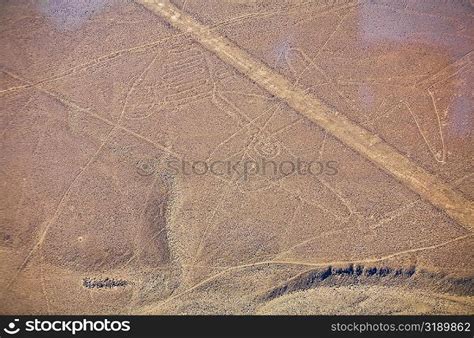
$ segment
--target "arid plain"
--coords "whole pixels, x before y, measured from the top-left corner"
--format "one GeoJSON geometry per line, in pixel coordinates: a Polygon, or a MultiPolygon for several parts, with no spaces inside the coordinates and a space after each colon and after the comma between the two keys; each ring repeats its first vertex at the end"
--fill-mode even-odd
{"type": "Polygon", "coordinates": [[[0,177],[0,314],[474,314],[474,263],[473,86],[474,8],[470,1],[298,0],[48,1],[0,1],[0,124],[1,128],[0,177]],[[313,171],[290,170],[300,164],[313,164],[313,171]]]}

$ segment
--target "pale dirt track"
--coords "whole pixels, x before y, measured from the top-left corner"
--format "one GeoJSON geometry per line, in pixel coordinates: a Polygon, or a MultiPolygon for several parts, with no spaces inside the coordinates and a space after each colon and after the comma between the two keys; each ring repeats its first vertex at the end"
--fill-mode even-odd
{"type": "Polygon", "coordinates": [[[212,31],[209,27],[203,25],[170,3],[151,0],[139,0],[138,2],[166,20],[181,31],[190,35],[204,47],[248,77],[270,93],[283,100],[298,112],[325,129],[344,143],[378,165],[404,184],[435,206],[443,210],[467,229],[472,231],[474,227],[474,203],[470,201],[454,190],[447,184],[415,164],[377,136],[344,117],[343,112],[337,112],[325,105],[317,99],[306,94],[286,79],[261,62],[253,58],[247,53],[225,38],[212,31]]]}
{"type": "Polygon", "coordinates": [[[472,314],[473,211],[474,183],[471,160],[472,51],[469,4],[430,7],[430,2],[342,1],[336,5],[323,1],[187,0],[114,2],[92,1],[38,3],[26,0],[4,4],[0,13],[0,42],[9,47],[0,51],[1,179],[4,191],[0,197],[0,313],[62,314],[421,314],[472,314]],[[307,161],[336,162],[337,175],[259,173],[244,178],[238,174],[191,174],[164,167],[168,159],[214,164],[225,161],[269,161],[276,163],[307,161]],[[117,282],[117,287],[92,289],[84,280],[117,282]]]}

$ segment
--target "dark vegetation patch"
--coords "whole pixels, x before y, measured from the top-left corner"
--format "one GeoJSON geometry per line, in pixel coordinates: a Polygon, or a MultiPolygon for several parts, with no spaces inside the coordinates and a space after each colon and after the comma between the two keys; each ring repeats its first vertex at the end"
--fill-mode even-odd
{"type": "Polygon", "coordinates": [[[445,274],[419,270],[414,266],[399,268],[356,265],[351,265],[344,267],[334,267],[330,266],[324,269],[313,270],[305,273],[271,290],[263,296],[263,300],[268,301],[292,292],[307,290],[321,286],[344,286],[359,285],[398,286],[424,288],[434,291],[445,292],[462,295],[474,295],[474,281],[472,277],[453,277],[445,274]]]}
{"type": "Polygon", "coordinates": [[[129,282],[125,280],[117,279],[106,278],[101,280],[88,278],[84,278],[83,281],[83,285],[85,288],[94,289],[94,288],[99,289],[109,289],[119,287],[123,287],[128,286],[129,282]]]}

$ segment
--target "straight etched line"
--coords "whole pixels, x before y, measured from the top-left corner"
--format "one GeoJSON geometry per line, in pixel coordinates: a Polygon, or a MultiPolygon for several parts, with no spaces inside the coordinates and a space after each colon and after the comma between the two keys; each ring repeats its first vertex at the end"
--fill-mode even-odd
{"type": "Polygon", "coordinates": [[[468,234],[434,245],[428,246],[405,250],[382,256],[356,260],[344,260],[316,263],[301,261],[273,260],[263,261],[252,263],[238,265],[229,267],[226,269],[208,277],[188,288],[166,299],[160,303],[144,307],[140,313],[141,314],[148,314],[155,313],[162,307],[171,301],[189,293],[210,282],[217,279],[219,277],[234,271],[252,267],[278,265],[291,265],[308,266],[310,268],[297,275],[297,276],[316,268],[324,268],[335,265],[342,266],[352,264],[374,264],[398,257],[406,254],[415,253],[419,253],[436,249],[472,237],[472,234],[468,234]]]}
{"type": "Polygon", "coordinates": [[[326,130],[345,144],[365,157],[384,170],[435,206],[443,210],[461,225],[472,232],[474,224],[474,203],[466,198],[442,180],[420,167],[377,136],[326,105],[314,97],[306,94],[303,89],[296,87],[287,79],[248,53],[226,38],[218,34],[209,27],[202,24],[173,5],[167,2],[152,0],[137,0],[135,1],[170,23],[174,27],[186,33],[208,50],[216,55],[223,61],[232,66],[270,93],[284,101],[291,107],[326,130]]]}

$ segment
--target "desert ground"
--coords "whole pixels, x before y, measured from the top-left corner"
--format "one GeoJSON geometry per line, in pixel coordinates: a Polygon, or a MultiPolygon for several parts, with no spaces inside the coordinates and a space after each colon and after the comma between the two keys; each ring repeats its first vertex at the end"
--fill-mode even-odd
{"type": "Polygon", "coordinates": [[[0,314],[474,314],[474,174],[473,167],[474,91],[474,5],[470,1],[420,0],[270,0],[0,1],[0,314]]]}

